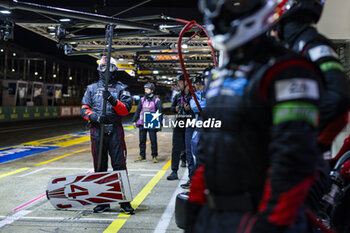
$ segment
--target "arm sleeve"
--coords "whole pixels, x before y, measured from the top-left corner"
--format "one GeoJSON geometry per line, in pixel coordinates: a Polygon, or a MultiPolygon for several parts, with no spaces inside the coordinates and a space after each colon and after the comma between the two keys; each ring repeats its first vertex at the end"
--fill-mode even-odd
{"type": "Polygon", "coordinates": [[[318,140],[321,144],[330,146],[333,141],[338,134],[346,125],[348,120],[347,115],[350,105],[350,92],[349,85],[347,82],[348,77],[342,64],[340,63],[338,54],[334,51],[333,47],[329,41],[323,38],[316,40],[319,42],[314,42],[307,46],[307,49],[305,54],[309,59],[317,64],[322,72],[325,84],[325,92],[320,107],[321,118],[320,119],[320,133],[318,140]]]}
{"type": "MultiPolygon", "coordinates": [[[[205,98],[202,98],[203,92],[202,93],[198,93],[198,95],[196,92],[196,94],[200,107],[201,105],[202,110],[204,110],[206,106],[206,102],[205,98]]],[[[199,110],[196,104],[194,99],[192,98],[190,101],[190,105],[192,110],[194,111],[192,112],[199,113],[199,110]]]]}
{"type": "Polygon", "coordinates": [[[271,114],[270,141],[269,145],[270,163],[270,168],[268,172],[263,195],[259,207],[257,216],[254,219],[253,232],[267,232],[272,233],[283,232],[292,225],[295,221],[306,196],[309,188],[313,182],[316,171],[317,164],[320,158],[317,145],[317,128],[319,111],[318,106],[321,93],[320,82],[320,76],[311,64],[303,60],[294,59],[284,62],[264,77],[260,90],[261,99],[267,98],[266,104],[271,114]]]}
{"type": "Polygon", "coordinates": [[[121,116],[125,116],[128,115],[132,106],[132,102],[131,95],[126,85],[124,85],[121,89],[118,101],[117,102],[117,103],[113,108],[117,114],[121,116]]]}
{"type": "Polygon", "coordinates": [[[176,113],[177,113],[176,108],[177,104],[178,105],[177,101],[178,101],[177,95],[179,94],[175,95],[175,96],[172,103],[171,108],[171,112],[176,113]]]}
{"type": "Polygon", "coordinates": [[[82,101],[81,114],[84,119],[89,121],[90,120],[90,116],[94,113],[91,109],[92,104],[91,95],[91,90],[89,86],[88,87],[83,97],[82,101]]]}
{"type": "Polygon", "coordinates": [[[142,108],[142,99],[141,99],[138,104],[137,109],[133,117],[132,122],[137,122],[139,118],[140,113],[142,108]]]}
{"type": "MultiPolygon", "coordinates": [[[[191,99],[190,101],[190,105],[193,112],[198,113],[199,111],[199,110],[194,100],[195,99],[191,99]]],[[[199,100],[198,100],[199,102],[201,101],[199,100]]]]}

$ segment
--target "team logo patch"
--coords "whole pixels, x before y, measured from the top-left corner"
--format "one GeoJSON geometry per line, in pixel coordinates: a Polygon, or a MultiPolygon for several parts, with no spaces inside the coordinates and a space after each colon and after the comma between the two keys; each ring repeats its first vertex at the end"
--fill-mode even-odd
{"type": "Polygon", "coordinates": [[[301,78],[293,78],[295,79],[280,80],[275,83],[275,87],[276,99],[278,101],[283,101],[288,100],[305,98],[310,99],[318,99],[319,97],[319,91],[317,82],[314,80],[305,79],[301,78]]]}
{"type": "Polygon", "coordinates": [[[147,129],[160,129],[161,127],[161,118],[160,120],[161,112],[160,114],[158,109],[156,112],[144,112],[144,128],[147,129]]]}
{"type": "Polygon", "coordinates": [[[227,95],[234,95],[243,96],[245,87],[248,83],[248,80],[244,78],[238,78],[232,79],[234,78],[229,78],[225,80],[222,85],[224,93],[227,93],[227,95]],[[231,91],[228,91],[229,90],[231,91]]]}
{"type": "Polygon", "coordinates": [[[338,59],[339,57],[337,53],[329,46],[325,45],[322,45],[315,47],[309,50],[309,53],[308,51],[311,60],[313,61],[317,61],[319,59],[323,57],[334,57],[338,59]]]}

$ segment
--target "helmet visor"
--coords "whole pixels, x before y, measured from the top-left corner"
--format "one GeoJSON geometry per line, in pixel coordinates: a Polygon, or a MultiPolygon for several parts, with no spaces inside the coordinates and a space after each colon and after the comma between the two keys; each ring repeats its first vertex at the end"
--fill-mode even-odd
{"type": "MultiPolygon", "coordinates": [[[[107,64],[103,63],[105,64],[100,64],[98,67],[98,71],[103,72],[105,72],[107,69],[107,64]]],[[[117,70],[117,68],[114,64],[110,64],[110,72],[113,72],[117,70]]]]}

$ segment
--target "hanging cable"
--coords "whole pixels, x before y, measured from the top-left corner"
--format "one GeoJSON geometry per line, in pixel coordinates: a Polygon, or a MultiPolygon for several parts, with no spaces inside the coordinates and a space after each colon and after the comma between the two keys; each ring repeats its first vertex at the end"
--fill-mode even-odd
{"type": "MultiPolygon", "coordinates": [[[[203,117],[203,112],[201,107],[196,96],[192,85],[188,75],[182,54],[182,39],[185,33],[192,29],[194,27],[198,27],[204,31],[204,32],[208,38],[208,44],[211,48],[212,56],[213,56],[214,66],[217,67],[217,62],[215,54],[215,51],[211,43],[210,38],[207,32],[203,26],[199,24],[195,21],[194,20],[190,21],[185,20],[176,18],[166,17],[166,19],[173,20],[177,22],[185,23],[186,24],[179,34],[177,46],[178,46],[178,50],[179,60],[181,67],[182,71],[188,86],[191,94],[202,117],[203,117]]],[[[196,32],[190,39],[194,38],[197,35],[201,32],[201,30],[198,34],[196,32]]]]}

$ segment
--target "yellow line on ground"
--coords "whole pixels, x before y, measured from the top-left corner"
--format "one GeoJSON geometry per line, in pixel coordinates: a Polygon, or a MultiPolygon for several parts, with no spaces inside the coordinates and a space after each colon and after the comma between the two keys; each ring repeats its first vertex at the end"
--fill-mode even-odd
{"type": "Polygon", "coordinates": [[[131,126],[127,126],[123,128],[125,129],[133,129],[134,128],[132,124],[131,126]]]}
{"type": "MultiPolygon", "coordinates": [[[[168,161],[166,165],[152,178],[140,192],[134,199],[131,203],[134,209],[137,209],[138,207],[148,195],[155,186],[164,175],[166,171],[166,169],[170,166],[171,162],[172,161],[168,161]]],[[[115,219],[108,227],[104,232],[105,233],[114,233],[118,232],[125,223],[127,219],[115,219]]],[[[117,216],[120,218],[121,217],[125,217],[127,218],[131,216],[123,213],[121,213],[117,216]]]]}
{"type": "Polygon", "coordinates": [[[162,170],[167,170],[171,164],[171,160],[169,160],[165,166],[164,164],[164,168],[163,166],[162,170]]]}
{"type": "MultiPolygon", "coordinates": [[[[141,191],[134,199],[131,203],[131,204],[136,210],[138,207],[151,191],[163,176],[164,175],[166,171],[165,170],[161,170],[155,175],[141,191]]],[[[118,217],[125,217],[123,213],[118,215],[120,216],[118,217]]],[[[127,215],[125,216],[129,216],[131,215],[127,215]]]]}
{"type": "Polygon", "coordinates": [[[0,148],[0,151],[3,150],[15,147],[19,146],[17,145],[12,146],[4,147],[0,148]]]}
{"type": "Polygon", "coordinates": [[[0,179],[1,178],[14,174],[21,172],[25,170],[30,169],[30,167],[25,167],[20,169],[19,169],[11,172],[0,175],[0,179]]]}
{"type": "Polygon", "coordinates": [[[123,225],[124,225],[127,220],[128,219],[115,219],[103,233],[113,233],[118,232],[123,225]]]}
{"type": "MultiPolygon", "coordinates": [[[[89,150],[89,148],[85,148],[71,153],[60,156],[56,158],[39,163],[32,166],[33,167],[35,167],[52,162],[69,156],[75,154],[89,150]]],[[[1,178],[14,174],[18,173],[31,168],[32,167],[25,167],[11,172],[0,175],[0,179],[1,178]]],[[[131,136],[131,134],[130,134],[125,137],[131,136]]],[[[5,148],[0,148],[3,149],[5,148]]],[[[55,136],[54,138],[56,138],[55,136]]]]}
{"type": "Polygon", "coordinates": [[[85,148],[87,149],[82,149],[71,153],[60,156],[53,159],[49,160],[33,165],[33,167],[39,166],[47,163],[55,161],[68,156],[78,153],[83,152],[89,150],[89,148],[85,148]]]}
{"type": "Polygon", "coordinates": [[[60,156],[53,159],[49,160],[36,164],[31,167],[25,167],[11,172],[0,175],[0,178],[4,178],[4,177],[18,173],[24,171],[33,167],[35,167],[55,161],[68,156],[82,152],[89,150],[89,148],[85,148],[71,153],[60,156]]]}

